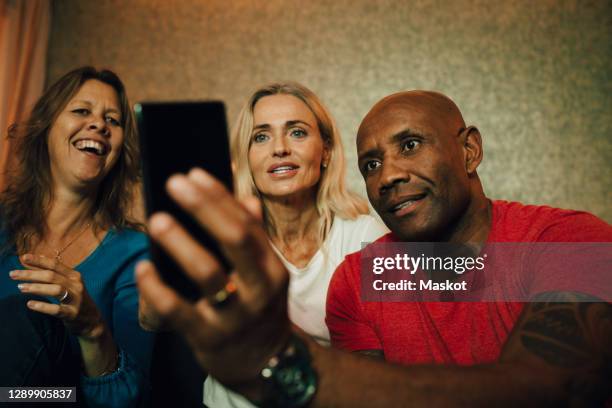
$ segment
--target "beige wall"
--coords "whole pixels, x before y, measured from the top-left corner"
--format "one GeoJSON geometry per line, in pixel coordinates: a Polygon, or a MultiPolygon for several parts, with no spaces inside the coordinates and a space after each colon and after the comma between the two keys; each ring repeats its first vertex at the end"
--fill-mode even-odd
{"type": "Polygon", "coordinates": [[[251,90],[266,82],[287,79],[301,81],[320,95],[335,115],[343,135],[348,156],[349,185],[363,193],[364,187],[356,168],[354,138],[360,120],[375,101],[396,90],[420,88],[438,90],[451,96],[461,108],[468,123],[479,126],[485,142],[485,160],[479,170],[489,197],[588,210],[612,222],[612,46],[612,3],[608,1],[555,1],[421,0],[415,1],[329,0],[288,1],[176,0],[55,0],[48,60],[50,81],[77,65],[92,64],[116,70],[124,80],[133,101],[147,99],[221,99],[227,102],[230,124],[251,90]]]}

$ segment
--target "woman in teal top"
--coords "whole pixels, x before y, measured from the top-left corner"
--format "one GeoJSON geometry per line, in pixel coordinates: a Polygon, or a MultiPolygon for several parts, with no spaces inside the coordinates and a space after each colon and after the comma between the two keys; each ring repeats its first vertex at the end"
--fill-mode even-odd
{"type": "Polygon", "coordinates": [[[110,71],[84,67],[67,73],[50,87],[35,105],[28,120],[9,129],[9,136],[14,138],[17,156],[5,190],[0,197],[0,250],[0,315],[11,311],[14,316],[1,316],[0,335],[0,386],[44,386],[64,378],[75,378],[85,406],[126,407],[138,406],[146,400],[147,380],[153,337],[138,327],[138,298],[133,277],[134,264],[147,256],[147,240],[140,225],[128,217],[132,187],[138,178],[137,145],[134,123],[123,85],[118,77],[110,71]]]}

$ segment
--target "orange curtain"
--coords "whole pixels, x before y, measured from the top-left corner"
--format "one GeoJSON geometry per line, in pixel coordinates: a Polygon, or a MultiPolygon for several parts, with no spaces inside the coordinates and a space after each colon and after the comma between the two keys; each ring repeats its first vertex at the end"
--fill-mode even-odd
{"type": "Polygon", "coordinates": [[[11,154],[11,141],[6,138],[8,128],[11,124],[24,120],[32,106],[43,91],[46,66],[46,58],[49,35],[51,15],[51,7],[50,0],[0,0],[0,189],[4,187],[6,169],[10,168],[11,154]]]}

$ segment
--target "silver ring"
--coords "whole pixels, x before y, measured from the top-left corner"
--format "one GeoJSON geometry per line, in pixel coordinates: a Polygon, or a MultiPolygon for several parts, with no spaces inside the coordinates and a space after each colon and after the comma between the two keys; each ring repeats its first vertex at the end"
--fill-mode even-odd
{"type": "Polygon", "coordinates": [[[234,296],[237,289],[235,285],[232,281],[229,281],[223,288],[207,298],[208,302],[214,307],[222,307],[228,303],[232,298],[234,296]]]}
{"type": "Polygon", "coordinates": [[[62,296],[58,299],[60,303],[64,303],[67,299],[69,295],[69,294],[66,288],[62,296]]]}

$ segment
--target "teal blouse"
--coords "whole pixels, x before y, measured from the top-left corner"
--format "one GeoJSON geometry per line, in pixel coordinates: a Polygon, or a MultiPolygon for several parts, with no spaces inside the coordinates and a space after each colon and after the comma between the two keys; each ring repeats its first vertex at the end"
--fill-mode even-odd
{"type": "MultiPolygon", "coordinates": [[[[121,231],[111,230],[107,233],[100,245],[82,262],[74,268],[81,273],[86,288],[111,330],[120,353],[120,364],[118,370],[108,375],[100,377],[91,377],[81,376],[81,383],[86,405],[90,407],[132,407],[140,405],[149,398],[149,371],[154,339],[153,334],[142,330],[138,323],[138,295],[134,277],[134,268],[138,261],[148,258],[148,241],[145,234],[132,230],[126,229],[121,231]]],[[[0,257],[0,297],[21,293],[17,287],[17,282],[11,279],[8,274],[11,270],[24,269],[15,253],[0,257]]],[[[75,353],[78,348],[78,343],[74,337],[75,353]]]]}

